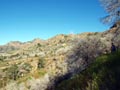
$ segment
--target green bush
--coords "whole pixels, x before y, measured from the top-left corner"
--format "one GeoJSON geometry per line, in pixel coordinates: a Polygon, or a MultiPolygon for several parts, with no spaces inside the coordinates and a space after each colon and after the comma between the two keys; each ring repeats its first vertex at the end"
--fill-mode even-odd
{"type": "Polygon", "coordinates": [[[0,56],[0,61],[5,61],[3,60],[7,58],[4,56],[0,56]]]}
{"type": "Polygon", "coordinates": [[[38,69],[40,69],[45,67],[45,60],[42,58],[40,58],[38,62],[38,69]]]}
{"type": "Polygon", "coordinates": [[[36,45],[39,47],[43,46],[39,43],[36,45]]]}
{"type": "Polygon", "coordinates": [[[7,70],[7,74],[10,80],[11,79],[16,80],[19,76],[18,71],[19,73],[18,66],[16,65],[17,64],[13,65],[9,68],[7,70]]]}

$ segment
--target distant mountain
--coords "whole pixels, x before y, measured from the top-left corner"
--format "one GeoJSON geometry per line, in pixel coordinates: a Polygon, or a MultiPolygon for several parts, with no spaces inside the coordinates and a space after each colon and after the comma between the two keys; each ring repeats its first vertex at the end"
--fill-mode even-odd
{"type": "Polygon", "coordinates": [[[8,43],[5,45],[0,46],[0,53],[9,53],[9,52],[18,50],[32,46],[33,46],[39,43],[43,43],[45,41],[38,39],[34,39],[34,40],[26,42],[14,41],[12,41],[8,43]]]}

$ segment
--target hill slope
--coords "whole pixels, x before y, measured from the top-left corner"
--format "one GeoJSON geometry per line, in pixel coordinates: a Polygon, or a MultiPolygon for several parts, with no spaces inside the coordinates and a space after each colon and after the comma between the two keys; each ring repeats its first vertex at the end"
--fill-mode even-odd
{"type": "MultiPolygon", "coordinates": [[[[107,31],[100,33],[96,32],[92,33],[87,33],[77,34],[67,35],[61,34],[47,40],[45,40],[35,39],[35,40],[23,43],[17,41],[13,42],[11,42],[3,46],[0,46],[0,90],[5,90],[3,89],[10,90],[21,90],[32,90],[46,90],[46,88],[49,88],[54,87],[55,84],[60,82],[66,78],[69,78],[77,74],[87,68],[88,68],[88,64],[92,63],[95,59],[97,57],[106,53],[110,53],[111,42],[115,42],[113,43],[120,48],[120,28],[114,27],[107,31]],[[60,78],[63,77],[65,78],[60,78]]],[[[65,89],[68,90],[70,89],[65,89]]]]}
{"type": "Polygon", "coordinates": [[[120,51],[118,51],[118,52],[110,54],[104,55],[103,55],[99,57],[85,70],[80,73],[81,74],[76,75],[70,79],[65,81],[64,81],[58,85],[56,86],[55,90],[120,90],[120,51]]]}

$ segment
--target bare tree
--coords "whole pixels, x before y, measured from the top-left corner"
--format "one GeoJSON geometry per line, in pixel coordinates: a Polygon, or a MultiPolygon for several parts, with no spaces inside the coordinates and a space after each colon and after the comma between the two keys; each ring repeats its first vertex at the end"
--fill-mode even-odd
{"type": "Polygon", "coordinates": [[[74,72],[75,74],[76,70],[78,72],[86,68],[86,66],[93,62],[94,59],[98,56],[102,54],[106,51],[106,45],[102,41],[100,37],[101,36],[88,36],[88,37],[81,39],[76,40],[74,43],[76,42],[75,46],[73,46],[73,47],[69,53],[68,52],[67,61],[68,69],[70,72],[74,72]]]}
{"type": "Polygon", "coordinates": [[[101,19],[103,23],[108,24],[112,24],[112,25],[118,22],[119,20],[120,22],[120,0],[99,0],[106,11],[107,11],[108,15],[104,17],[101,19]]]}

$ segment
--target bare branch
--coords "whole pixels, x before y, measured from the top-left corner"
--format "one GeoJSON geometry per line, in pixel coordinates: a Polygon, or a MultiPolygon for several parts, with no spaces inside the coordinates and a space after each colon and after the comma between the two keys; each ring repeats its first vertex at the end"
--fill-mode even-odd
{"type": "Polygon", "coordinates": [[[104,8],[108,13],[109,15],[102,18],[101,21],[105,24],[114,24],[118,21],[120,20],[120,0],[100,0],[101,3],[104,8]]]}

